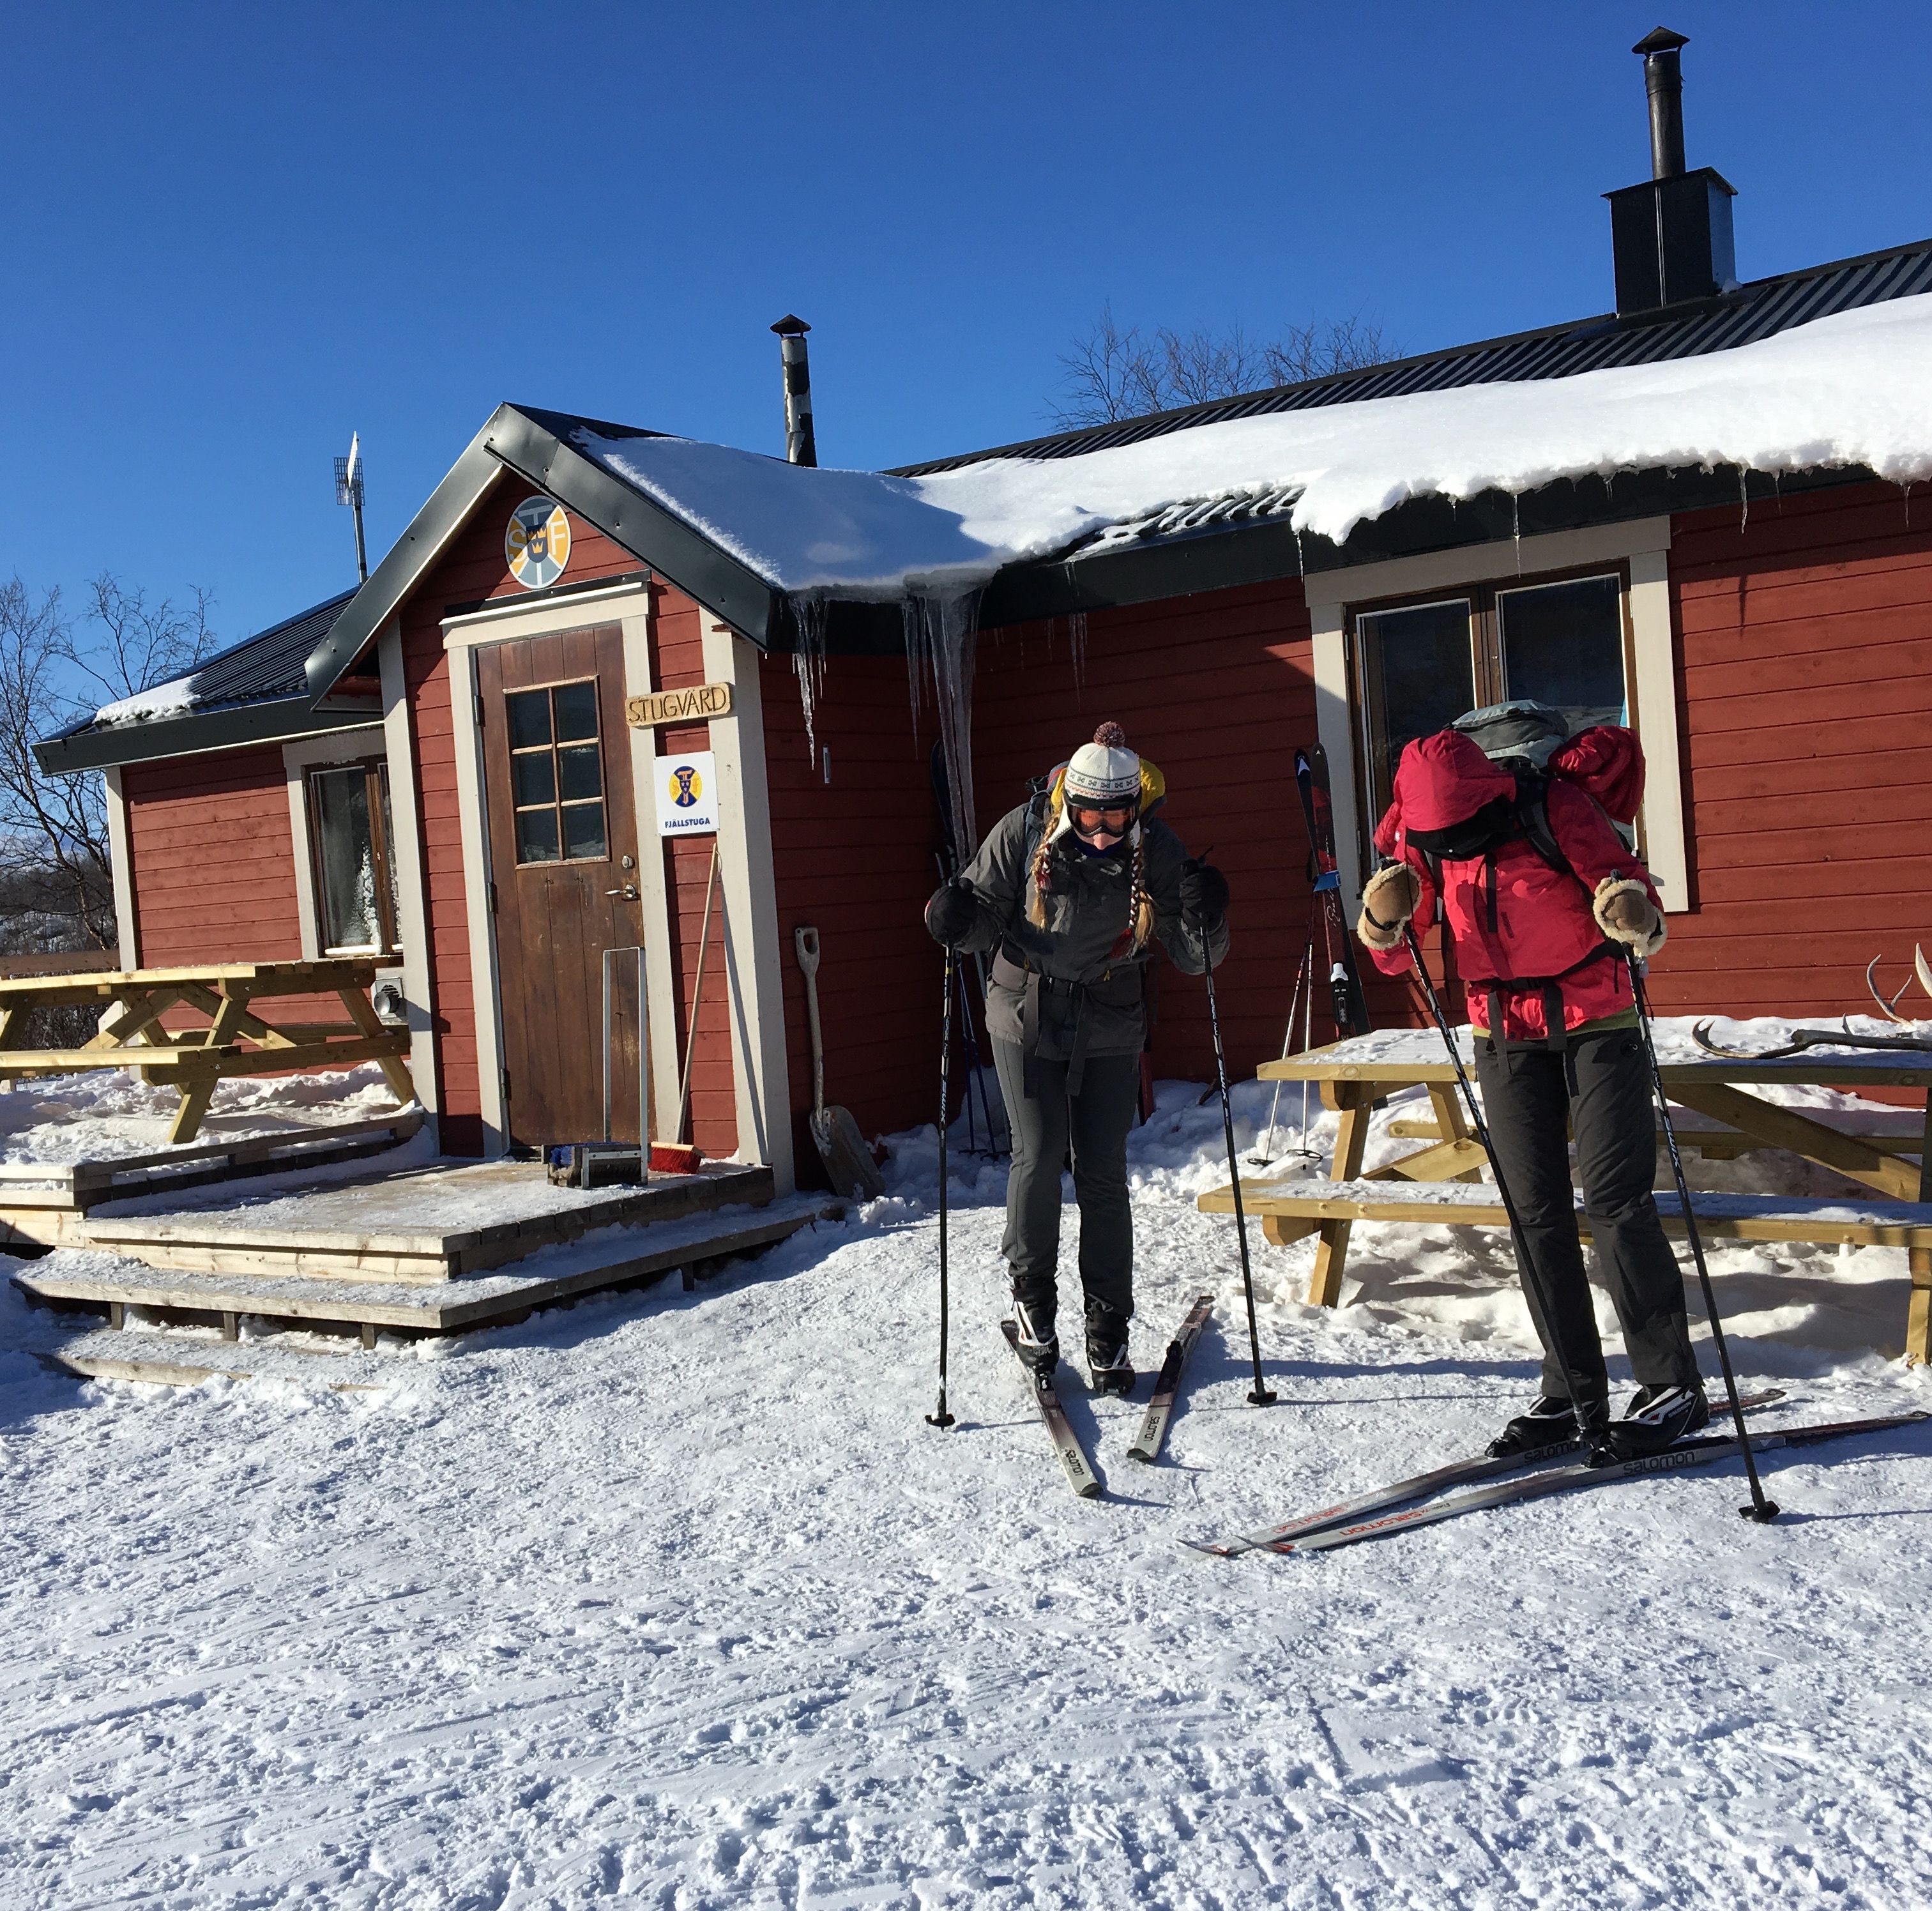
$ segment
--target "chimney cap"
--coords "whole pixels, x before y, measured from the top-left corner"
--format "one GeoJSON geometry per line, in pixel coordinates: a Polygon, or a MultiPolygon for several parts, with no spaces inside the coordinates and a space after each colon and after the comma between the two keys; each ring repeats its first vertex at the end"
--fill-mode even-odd
{"type": "Polygon", "coordinates": [[[1676,51],[1688,44],[1688,38],[1660,25],[1631,49],[1634,52],[1647,58],[1654,54],[1676,51]]]}
{"type": "Polygon", "coordinates": [[[770,330],[781,336],[800,336],[808,332],[811,328],[806,322],[793,314],[788,314],[770,326],[770,330]]]}

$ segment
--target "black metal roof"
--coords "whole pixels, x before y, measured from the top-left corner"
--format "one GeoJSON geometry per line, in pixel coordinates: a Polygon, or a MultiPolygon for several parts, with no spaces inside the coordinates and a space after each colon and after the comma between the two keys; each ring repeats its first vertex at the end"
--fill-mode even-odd
{"type": "Polygon", "coordinates": [[[1833,314],[1932,290],[1932,239],[1752,282],[1687,311],[1681,308],[1634,319],[1603,315],[1287,386],[898,468],[890,476],[926,476],[998,458],[1066,458],[1234,418],[1484,384],[1562,378],[1594,370],[1691,358],[1743,346],[1833,314]]]}
{"type": "Polygon", "coordinates": [[[107,724],[91,718],[34,746],[44,770],[53,774],[360,724],[369,722],[373,707],[364,700],[343,699],[326,709],[311,698],[304,666],[358,593],[347,590],[219,652],[188,676],[188,706],[164,716],[107,724]]]}

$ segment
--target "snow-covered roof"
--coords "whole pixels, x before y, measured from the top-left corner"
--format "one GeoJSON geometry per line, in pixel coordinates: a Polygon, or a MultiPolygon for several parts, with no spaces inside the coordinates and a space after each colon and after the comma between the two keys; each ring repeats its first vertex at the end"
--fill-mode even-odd
{"type": "Polygon", "coordinates": [[[1412,498],[1527,493],[1556,481],[1636,470],[1734,466],[1769,474],[1860,466],[1903,484],[1932,479],[1932,292],[1832,315],[1729,351],[1545,380],[1486,384],[1210,423],[1123,446],[1052,459],[999,458],[920,476],[814,469],[698,440],[578,428],[574,446],[784,592],[882,598],[983,582],[1009,565],[1054,556],[1108,530],[1192,502],[1290,492],[1294,527],[1342,543],[1355,526],[1412,498]]]}

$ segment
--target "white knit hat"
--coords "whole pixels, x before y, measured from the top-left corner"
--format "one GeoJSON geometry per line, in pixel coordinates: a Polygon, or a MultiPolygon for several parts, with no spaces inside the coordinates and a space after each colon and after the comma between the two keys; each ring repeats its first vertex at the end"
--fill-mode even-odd
{"type": "Polygon", "coordinates": [[[1099,725],[1092,742],[1077,748],[1069,761],[1062,784],[1065,800],[1096,808],[1131,804],[1137,809],[1142,788],[1142,768],[1140,758],[1126,746],[1126,734],[1118,724],[1110,722],[1099,725]]]}

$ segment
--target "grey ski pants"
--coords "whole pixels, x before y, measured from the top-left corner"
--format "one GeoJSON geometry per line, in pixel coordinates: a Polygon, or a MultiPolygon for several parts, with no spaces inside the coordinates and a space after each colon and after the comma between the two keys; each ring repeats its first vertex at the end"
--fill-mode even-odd
{"type": "Polygon", "coordinates": [[[1640,1032],[1616,1029],[1570,1037],[1564,1052],[1526,1045],[1502,1052],[1479,1034],[1474,1048],[1490,1135],[1522,1226],[1514,1241],[1522,1289],[1544,1351],[1542,1390],[1553,1397],[1604,1399],[1609,1385],[1573,1204],[1565,1128],[1574,1128],[1586,1210],[1635,1378],[1640,1385],[1696,1384],[1697,1370],[1688,1334],[1682,1274],[1660,1222],[1652,1190],[1655,1163],[1654,1114],[1640,1032]]]}
{"type": "Polygon", "coordinates": [[[1126,1179],[1126,1143],[1138,1107],[1139,1056],[1136,1053],[1088,1057],[1078,1094],[1067,1095],[1068,1062],[1035,1058],[1036,1094],[1030,1100],[1024,1093],[1025,1056],[1018,1045],[994,1040],[991,1046],[1012,1132],[1012,1150],[1003,1252],[1011,1270],[1014,1294],[1042,1328],[1054,1318],[1062,1208],[1061,1174],[1070,1148],[1080,1218],[1079,1265],[1085,1298],[1124,1317],[1132,1314],[1132,1228],[1126,1179]]]}

